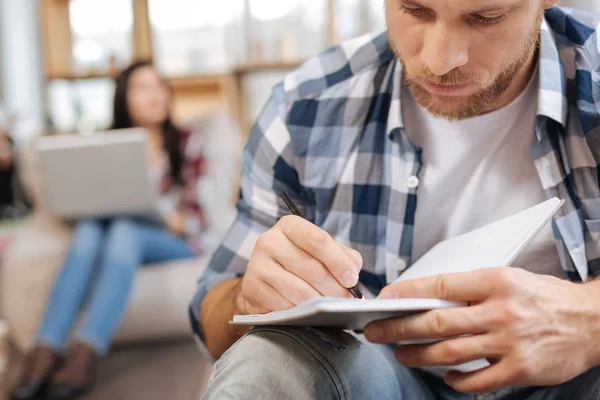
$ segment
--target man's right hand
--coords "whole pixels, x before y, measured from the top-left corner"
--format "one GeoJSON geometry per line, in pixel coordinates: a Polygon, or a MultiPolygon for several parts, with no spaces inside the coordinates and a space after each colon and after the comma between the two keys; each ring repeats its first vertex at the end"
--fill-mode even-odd
{"type": "Polygon", "coordinates": [[[236,312],[242,314],[261,314],[269,312],[289,309],[312,299],[324,296],[353,298],[348,288],[354,287],[358,281],[358,275],[362,267],[362,258],[359,252],[336,241],[326,232],[308,221],[296,216],[285,216],[274,227],[262,235],[257,242],[241,285],[241,289],[236,300],[236,312]]]}

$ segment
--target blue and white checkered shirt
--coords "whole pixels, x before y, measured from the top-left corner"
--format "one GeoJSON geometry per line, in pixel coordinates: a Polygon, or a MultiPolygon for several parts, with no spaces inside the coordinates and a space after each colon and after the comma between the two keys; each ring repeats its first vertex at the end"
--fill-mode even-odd
{"type": "MultiPolygon", "coordinates": [[[[376,36],[366,36],[341,44],[311,59],[277,85],[253,128],[243,156],[242,188],[238,204],[238,218],[210,263],[190,307],[190,313],[195,333],[201,338],[198,320],[200,305],[207,292],[218,283],[243,275],[257,238],[289,211],[276,195],[284,189],[292,196],[310,221],[329,232],[335,239],[360,251],[365,262],[359,281],[375,294],[400,273],[397,267],[410,267],[417,196],[415,185],[410,184],[422,169],[421,151],[408,140],[402,121],[401,108],[402,67],[391,50],[386,33],[376,36]]],[[[600,273],[600,86],[600,15],[553,7],[546,14],[541,33],[539,99],[535,129],[536,139],[530,151],[547,197],[556,196],[566,201],[552,222],[562,266],[568,278],[574,281],[585,281],[600,273]]]]}

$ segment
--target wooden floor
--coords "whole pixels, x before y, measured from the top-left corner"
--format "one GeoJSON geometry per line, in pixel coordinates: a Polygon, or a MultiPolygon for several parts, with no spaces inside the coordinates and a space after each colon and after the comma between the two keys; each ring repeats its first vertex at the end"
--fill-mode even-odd
{"type": "MultiPolygon", "coordinates": [[[[182,400],[199,400],[205,388],[211,372],[211,366],[203,361],[192,339],[177,342],[132,346],[115,349],[110,356],[100,362],[97,374],[96,385],[93,391],[81,400],[161,400],[165,399],[182,400]]],[[[8,399],[8,386],[14,385],[18,380],[23,363],[23,357],[14,351],[11,355],[11,361],[8,374],[3,381],[1,389],[2,399],[8,399]]]]}

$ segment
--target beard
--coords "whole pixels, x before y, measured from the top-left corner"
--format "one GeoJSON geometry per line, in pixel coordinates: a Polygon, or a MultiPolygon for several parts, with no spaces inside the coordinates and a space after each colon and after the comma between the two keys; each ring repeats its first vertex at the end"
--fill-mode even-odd
{"type": "Polygon", "coordinates": [[[521,50],[515,59],[508,63],[506,67],[493,79],[491,83],[487,83],[476,74],[457,68],[441,76],[434,74],[426,65],[416,71],[408,71],[399,54],[392,38],[390,36],[390,42],[392,49],[403,66],[404,81],[406,82],[410,92],[415,101],[432,114],[450,120],[459,120],[478,116],[489,110],[493,103],[501,97],[511,85],[517,75],[525,66],[539,47],[540,27],[544,14],[541,8],[537,19],[538,23],[528,34],[521,50]],[[482,88],[476,93],[466,96],[449,96],[433,95],[418,83],[424,81],[434,84],[451,86],[474,85],[482,88]]]}

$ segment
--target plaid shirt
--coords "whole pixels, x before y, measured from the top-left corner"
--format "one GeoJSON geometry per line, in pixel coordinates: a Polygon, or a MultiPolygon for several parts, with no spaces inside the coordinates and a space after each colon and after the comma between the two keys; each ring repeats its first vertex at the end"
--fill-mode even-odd
{"type": "MultiPolygon", "coordinates": [[[[202,300],[210,289],[225,280],[243,275],[257,238],[289,211],[276,195],[284,189],[293,196],[309,220],[327,231],[337,240],[360,251],[365,262],[359,281],[376,294],[410,265],[417,197],[414,182],[422,167],[421,150],[412,145],[404,130],[401,112],[402,67],[391,50],[386,34],[373,37],[362,37],[330,49],[310,60],[277,85],[253,129],[243,157],[242,187],[238,205],[239,215],[208,267],[190,307],[192,326],[200,339],[198,315],[202,300]]],[[[559,197],[566,202],[552,221],[561,263],[567,277],[574,281],[584,281],[600,273],[600,38],[596,31],[600,23],[599,15],[569,9],[554,8],[547,10],[541,33],[539,100],[535,128],[535,142],[531,147],[531,154],[547,197],[559,197]]]]}

